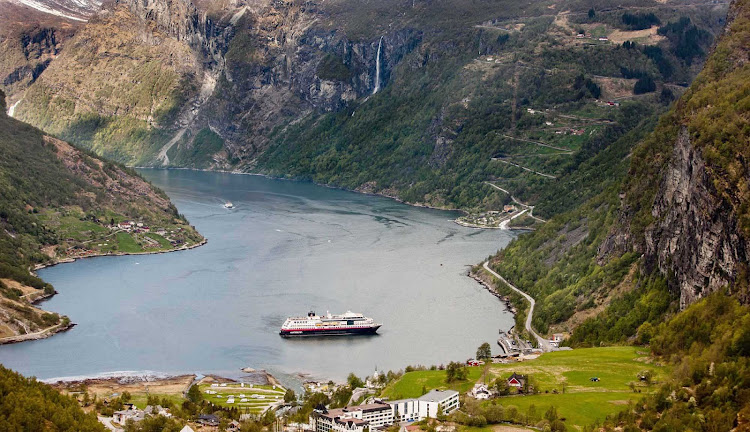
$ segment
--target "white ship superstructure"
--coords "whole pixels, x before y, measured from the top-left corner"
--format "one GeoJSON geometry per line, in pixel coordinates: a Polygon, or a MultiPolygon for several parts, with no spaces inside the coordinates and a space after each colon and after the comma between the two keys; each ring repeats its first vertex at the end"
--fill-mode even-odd
{"type": "Polygon", "coordinates": [[[323,316],[316,315],[315,312],[309,312],[306,317],[293,317],[287,318],[279,331],[281,336],[331,335],[375,334],[382,324],[374,322],[373,318],[368,318],[361,314],[348,311],[340,315],[333,315],[329,313],[323,316]]]}

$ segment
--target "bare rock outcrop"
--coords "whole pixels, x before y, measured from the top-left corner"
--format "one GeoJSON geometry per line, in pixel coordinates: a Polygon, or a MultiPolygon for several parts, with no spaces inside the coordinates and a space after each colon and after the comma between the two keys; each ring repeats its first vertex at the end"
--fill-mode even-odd
{"type": "MultiPolygon", "coordinates": [[[[693,147],[687,128],[682,127],[675,145],[672,156],[657,193],[652,212],[656,222],[645,230],[644,264],[647,270],[657,269],[674,281],[679,289],[681,308],[685,307],[696,300],[725,286],[732,284],[745,275],[750,249],[746,238],[742,235],[733,204],[721,198],[714,189],[709,170],[699,150],[693,147]]],[[[742,300],[747,301],[746,292],[742,300]]]]}

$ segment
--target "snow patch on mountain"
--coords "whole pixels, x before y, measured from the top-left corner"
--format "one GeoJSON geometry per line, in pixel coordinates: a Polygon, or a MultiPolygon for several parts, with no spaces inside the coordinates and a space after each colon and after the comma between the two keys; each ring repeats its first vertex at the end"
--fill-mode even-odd
{"type": "Polygon", "coordinates": [[[26,6],[32,8],[41,12],[77,21],[87,21],[89,17],[95,14],[100,8],[102,4],[102,0],[10,0],[14,3],[26,6]]]}

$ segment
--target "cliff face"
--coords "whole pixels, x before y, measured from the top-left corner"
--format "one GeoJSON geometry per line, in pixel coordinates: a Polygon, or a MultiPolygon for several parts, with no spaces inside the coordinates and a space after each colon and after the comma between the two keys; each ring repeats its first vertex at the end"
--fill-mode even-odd
{"type": "Polygon", "coordinates": [[[235,26],[235,36],[226,55],[226,66],[217,83],[217,89],[200,119],[199,126],[209,126],[224,138],[230,154],[241,165],[253,165],[255,157],[266,148],[272,131],[281,124],[297,119],[314,112],[327,112],[339,110],[351,101],[373,93],[375,86],[379,46],[380,50],[380,87],[385,85],[393,68],[407,52],[419,43],[420,33],[410,30],[401,30],[377,39],[361,41],[351,41],[340,31],[323,29],[316,24],[326,16],[317,9],[299,5],[274,3],[259,11],[244,13],[235,26]]]}
{"type": "MultiPolygon", "coordinates": [[[[644,241],[644,264],[648,270],[658,269],[662,273],[669,276],[679,291],[681,309],[696,300],[727,285],[734,285],[741,277],[745,279],[750,248],[745,235],[740,228],[737,214],[732,203],[722,199],[715,189],[711,171],[701,153],[692,143],[690,134],[686,127],[681,127],[662,182],[659,186],[652,211],[655,222],[646,229],[644,241]]],[[[746,302],[750,299],[747,291],[738,293],[742,301],[746,302]]]]}
{"type": "Polygon", "coordinates": [[[240,168],[252,165],[255,157],[266,148],[269,136],[276,127],[310,113],[339,110],[352,100],[371,94],[377,82],[384,87],[395,64],[421,41],[418,31],[395,30],[381,38],[357,41],[349,40],[343,32],[320,24],[330,18],[316,3],[270,1],[210,3],[197,5],[189,0],[115,0],[76,34],[65,51],[38,82],[34,82],[15,111],[21,119],[122,162],[141,165],[179,165],[226,168],[240,168]],[[210,132],[222,142],[220,148],[205,149],[198,137],[210,132]],[[185,154],[198,154],[198,158],[188,159],[185,154]]]}
{"type": "Polygon", "coordinates": [[[114,5],[122,5],[126,7],[139,19],[155,25],[157,29],[178,41],[186,44],[198,52],[206,62],[208,66],[223,65],[223,55],[231,38],[232,29],[228,22],[216,22],[204,12],[200,12],[193,3],[188,0],[174,0],[170,1],[156,0],[116,0],[114,5]]]}
{"type": "Polygon", "coordinates": [[[600,249],[600,257],[632,249],[643,254],[643,264],[646,271],[657,270],[666,276],[671,286],[679,295],[682,308],[716,290],[729,286],[742,302],[750,302],[747,278],[750,230],[748,210],[750,206],[750,116],[747,111],[750,104],[750,10],[748,0],[736,0],[731,5],[726,28],[704,68],[688,91],[676,104],[672,112],[662,119],[654,134],[634,150],[632,163],[623,198],[623,209],[619,223],[600,249]]]}
{"type": "Polygon", "coordinates": [[[0,48],[0,84],[6,93],[11,105],[20,98],[24,90],[40,76],[51,62],[59,55],[65,43],[83,24],[82,22],[41,12],[27,7],[19,3],[4,1],[0,1],[0,48]]]}

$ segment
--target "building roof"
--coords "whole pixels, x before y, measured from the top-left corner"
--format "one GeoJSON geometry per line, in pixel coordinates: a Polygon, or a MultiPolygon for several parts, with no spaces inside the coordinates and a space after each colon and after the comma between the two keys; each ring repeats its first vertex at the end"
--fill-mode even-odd
{"type": "Polygon", "coordinates": [[[219,418],[215,415],[211,414],[200,414],[198,418],[199,421],[218,422],[219,418]]]}
{"type": "Polygon", "coordinates": [[[370,404],[366,404],[355,406],[349,406],[344,408],[343,410],[349,412],[356,411],[369,412],[386,409],[390,409],[390,405],[381,403],[372,403],[370,404]]]}
{"type": "Polygon", "coordinates": [[[453,396],[460,394],[456,391],[452,390],[432,390],[424,395],[418,398],[418,400],[427,401],[441,401],[453,396]]]}
{"type": "Polygon", "coordinates": [[[514,372],[507,380],[508,381],[514,380],[514,379],[519,382],[524,381],[525,381],[526,377],[522,375],[520,375],[514,372]]]}
{"type": "Polygon", "coordinates": [[[348,414],[360,411],[364,413],[376,411],[381,410],[390,410],[391,406],[387,404],[379,403],[372,403],[374,404],[369,404],[353,406],[348,406],[343,408],[333,409],[321,412],[320,415],[333,419],[344,416],[348,414]]]}
{"type": "Polygon", "coordinates": [[[343,418],[337,417],[333,420],[338,423],[345,424],[349,423],[357,425],[365,425],[370,423],[368,421],[356,418],[343,418]]]}

